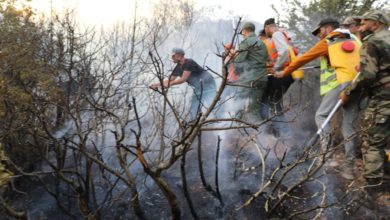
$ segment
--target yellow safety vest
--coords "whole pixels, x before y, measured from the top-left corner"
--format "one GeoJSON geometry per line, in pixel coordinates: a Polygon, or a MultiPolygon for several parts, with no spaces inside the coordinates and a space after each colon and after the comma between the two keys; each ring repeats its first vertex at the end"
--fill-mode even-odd
{"type": "Polygon", "coordinates": [[[359,52],[361,45],[354,37],[348,38],[333,38],[331,37],[326,39],[327,40],[329,56],[329,60],[325,57],[321,57],[320,62],[321,73],[320,80],[320,94],[323,95],[335,88],[342,83],[351,82],[357,74],[357,68],[359,64],[360,58],[359,52]],[[347,42],[352,43],[354,47],[353,51],[346,52],[343,48],[343,44],[347,42]]]}
{"type": "Polygon", "coordinates": [[[320,95],[322,96],[324,95],[338,86],[340,84],[337,82],[336,71],[336,70],[329,65],[328,66],[328,62],[327,58],[323,57],[321,57],[320,60],[320,67],[321,71],[320,80],[320,95]]]}

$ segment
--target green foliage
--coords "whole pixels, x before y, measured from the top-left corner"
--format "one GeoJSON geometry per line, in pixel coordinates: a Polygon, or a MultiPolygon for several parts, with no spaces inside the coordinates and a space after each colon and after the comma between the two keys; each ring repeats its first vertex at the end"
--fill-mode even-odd
{"type": "Polygon", "coordinates": [[[371,9],[376,9],[387,10],[389,6],[386,0],[309,0],[307,3],[299,0],[283,0],[283,6],[279,21],[280,25],[285,26],[292,35],[295,45],[304,50],[304,51],[311,47],[317,39],[311,35],[312,30],[314,29],[323,18],[330,17],[338,18],[341,23],[347,16],[359,16],[371,9]]]}
{"type": "Polygon", "coordinates": [[[39,118],[52,118],[54,114],[52,109],[46,108],[46,104],[52,100],[57,100],[59,92],[55,82],[57,74],[50,65],[42,59],[42,54],[46,37],[43,26],[34,20],[34,12],[29,8],[15,8],[16,1],[0,1],[0,13],[3,17],[0,21],[0,49],[1,47],[0,59],[0,140],[11,157],[17,161],[29,161],[33,158],[38,159],[43,148],[31,148],[31,143],[37,141],[33,136],[42,131],[37,130],[35,125],[39,122],[39,118]]]}

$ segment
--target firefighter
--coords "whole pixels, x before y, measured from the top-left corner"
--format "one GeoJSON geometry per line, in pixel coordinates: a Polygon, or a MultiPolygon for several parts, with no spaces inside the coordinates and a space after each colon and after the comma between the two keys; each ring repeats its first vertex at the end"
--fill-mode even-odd
{"type": "MultiPolygon", "coordinates": [[[[270,117],[276,114],[275,120],[281,122],[275,122],[271,128],[276,137],[281,135],[279,134],[283,134],[283,136],[288,136],[290,133],[289,124],[285,123],[286,119],[283,113],[282,102],[283,102],[282,98],[284,93],[288,90],[289,87],[294,81],[291,75],[289,75],[282,79],[276,78],[272,75],[269,75],[267,89],[264,96],[264,102],[271,108],[263,113],[267,116],[265,117],[270,117]]],[[[271,73],[283,70],[290,62],[289,38],[288,38],[287,34],[280,31],[276,25],[274,18],[267,19],[264,24],[264,31],[266,35],[269,47],[269,52],[271,73]]]]}
{"type": "MultiPolygon", "coordinates": [[[[359,64],[359,54],[360,46],[356,39],[352,37],[349,31],[344,29],[339,29],[339,22],[332,18],[326,18],[321,21],[312,34],[322,39],[307,52],[298,57],[292,62],[282,71],[276,73],[276,77],[284,77],[288,75],[298,68],[315,59],[320,57],[320,66],[321,70],[320,81],[320,93],[322,97],[321,103],[316,112],[315,119],[319,129],[338,101],[338,97],[341,91],[349,85],[355,77],[357,73],[357,68],[359,64]]],[[[351,140],[344,144],[346,161],[342,167],[342,171],[341,175],[348,180],[354,179],[354,161],[356,157],[356,149],[358,141],[357,136],[354,137],[358,115],[358,108],[357,101],[343,105],[343,110],[342,133],[345,139],[349,138],[351,140]]],[[[323,150],[328,150],[331,145],[331,137],[330,139],[331,130],[328,124],[324,129],[321,135],[321,145],[323,150]]],[[[330,167],[339,165],[335,160],[331,159],[327,161],[326,165],[330,167]]]]}
{"type": "MultiPolygon", "coordinates": [[[[270,48],[272,48],[271,43],[272,45],[272,40],[268,37],[267,36],[265,32],[265,29],[261,29],[259,32],[259,39],[265,44],[268,54],[271,54],[272,49],[270,48]]],[[[273,68],[272,67],[271,61],[269,58],[269,64],[267,64],[267,67],[273,68]]]]}
{"type": "MultiPolygon", "coordinates": [[[[172,60],[176,65],[173,71],[171,76],[163,81],[163,87],[168,88],[168,87],[186,82],[193,88],[193,92],[191,101],[190,114],[191,120],[194,120],[202,107],[207,108],[211,103],[215,96],[216,92],[216,84],[214,79],[209,72],[205,70],[198,64],[192,59],[185,57],[185,53],[183,49],[179,48],[174,48],[172,51],[172,60]]],[[[150,88],[155,89],[161,86],[160,83],[154,83],[149,86],[150,88]]]]}
{"type": "Polygon", "coordinates": [[[255,25],[250,22],[246,22],[242,25],[240,33],[243,35],[244,39],[240,44],[234,61],[235,71],[237,75],[239,75],[238,83],[246,86],[244,87],[239,87],[238,99],[248,99],[249,103],[244,111],[248,118],[257,121],[263,119],[260,113],[264,105],[262,102],[263,95],[266,89],[268,80],[267,77],[266,63],[268,56],[265,45],[259,40],[254,32],[255,30],[255,25]]]}
{"type": "Polygon", "coordinates": [[[361,88],[365,89],[369,95],[369,100],[368,107],[364,110],[362,120],[362,127],[367,130],[362,134],[362,148],[364,171],[363,175],[370,186],[378,186],[382,184],[382,179],[384,175],[384,170],[385,148],[390,135],[390,32],[388,28],[390,21],[389,17],[382,11],[374,10],[364,14],[362,18],[362,27],[374,33],[364,38],[362,49],[360,55],[360,74],[354,83],[341,92],[340,98],[345,105],[354,100],[349,100],[351,96],[361,88]]]}

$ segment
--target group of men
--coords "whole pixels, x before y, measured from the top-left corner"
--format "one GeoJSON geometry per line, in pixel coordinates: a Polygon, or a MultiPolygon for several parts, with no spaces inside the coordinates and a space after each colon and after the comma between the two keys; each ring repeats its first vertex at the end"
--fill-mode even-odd
{"type": "Polygon", "coordinates": [[[255,26],[252,22],[247,22],[242,25],[240,32],[244,39],[239,45],[238,52],[233,62],[235,74],[239,75],[237,82],[244,85],[249,85],[254,88],[241,88],[238,92],[238,97],[242,99],[244,98],[248,99],[247,114],[249,119],[257,120],[266,119],[272,117],[278,122],[275,123],[265,131],[270,130],[273,135],[280,136],[280,132],[285,136],[291,133],[283,113],[282,104],[282,96],[284,93],[294,81],[292,77],[288,76],[283,79],[276,78],[273,74],[277,71],[283,70],[291,62],[291,58],[295,55],[286,33],[279,30],[276,25],[275,19],[271,18],[264,22],[264,27],[260,32],[258,37],[255,33],[255,26]]]}
{"type": "MultiPolygon", "coordinates": [[[[390,135],[390,33],[388,29],[390,20],[385,13],[377,10],[372,10],[359,17],[349,17],[341,25],[336,19],[330,18],[323,19],[311,34],[321,39],[313,47],[303,54],[297,57],[286,34],[278,29],[274,19],[269,19],[265,22],[263,31],[257,36],[255,32],[255,24],[248,22],[243,23],[240,33],[244,38],[235,52],[233,46],[226,47],[229,58],[234,66],[228,79],[245,86],[239,89],[238,96],[249,100],[248,111],[254,121],[269,116],[263,112],[269,112],[271,102],[280,103],[281,97],[283,93],[293,81],[290,75],[306,64],[318,58],[320,59],[320,93],[322,97],[321,103],[315,114],[315,119],[317,126],[321,126],[337,102],[341,99],[343,107],[342,133],[345,139],[345,162],[343,166],[342,176],[347,179],[355,179],[354,164],[357,157],[358,141],[357,137],[360,136],[362,140],[361,148],[364,167],[363,175],[369,185],[381,185],[384,173],[385,148],[390,135]],[[359,106],[363,92],[368,98],[368,105],[359,113],[359,106]],[[359,114],[364,117],[360,124],[364,131],[359,135],[355,134],[358,130],[356,126],[359,114]]],[[[166,87],[187,82],[194,88],[191,114],[194,118],[200,109],[198,106],[209,103],[215,95],[215,82],[210,73],[206,71],[192,60],[184,57],[184,51],[177,48],[173,50],[172,59],[177,65],[171,77],[163,81],[162,86],[166,87]]],[[[321,145],[323,149],[327,149],[331,146],[330,127],[326,126],[321,135],[321,145]]],[[[149,86],[154,89],[162,85],[156,83],[149,86]]],[[[332,163],[332,158],[330,158],[329,167],[332,163]]]]}
{"type": "MultiPolygon", "coordinates": [[[[343,24],[345,28],[340,28],[337,20],[329,18],[322,20],[312,34],[322,39],[307,52],[300,56],[282,71],[276,73],[276,77],[284,77],[296,69],[316,58],[320,57],[321,74],[320,79],[320,92],[323,97],[319,108],[316,113],[316,124],[320,126],[340,98],[343,104],[343,111],[342,132],[345,140],[351,139],[345,145],[345,151],[346,161],[342,175],[345,179],[354,179],[353,166],[356,156],[358,142],[355,125],[361,99],[360,93],[364,90],[369,99],[368,105],[363,110],[362,130],[360,136],[363,142],[361,147],[364,167],[363,175],[369,185],[381,185],[384,174],[385,148],[390,135],[390,32],[388,28],[390,20],[384,12],[374,10],[366,13],[361,17],[349,18],[343,24]],[[361,40],[355,35],[361,36],[361,40]],[[356,35],[352,34],[354,30],[356,35]]],[[[329,131],[329,125],[323,132],[322,147],[330,146],[329,131]]]]}

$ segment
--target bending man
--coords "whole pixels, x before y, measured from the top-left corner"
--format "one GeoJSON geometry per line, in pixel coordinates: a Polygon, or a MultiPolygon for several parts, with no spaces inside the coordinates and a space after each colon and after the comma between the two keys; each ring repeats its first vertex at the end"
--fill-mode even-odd
{"type": "MultiPolygon", "coordinates": [[[[214,79],[209,72],[205,70],[193,60],[189,58],[185,58],[185,53],[183,49],[179,48],[174,48],[172,51],[172,59],[175,64],[177,64],[174,69],[171,76],[163,81],[163,86],[166,88],[186,82],[193,88],[193,93],[191,103],[190,115],[191,119],[189,120],[194,120],[202,108],[208,108],[215,96],[216,92],[216,85],[214,79]]],[[[150,88],[155,89],[161,86],[160,83],[150,84],[150,88]]]]}

